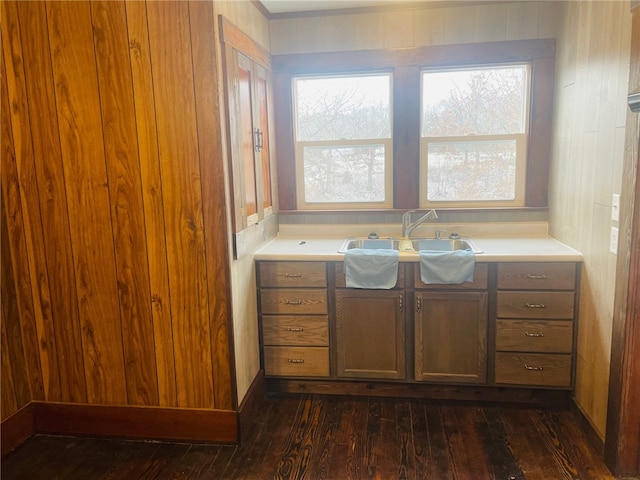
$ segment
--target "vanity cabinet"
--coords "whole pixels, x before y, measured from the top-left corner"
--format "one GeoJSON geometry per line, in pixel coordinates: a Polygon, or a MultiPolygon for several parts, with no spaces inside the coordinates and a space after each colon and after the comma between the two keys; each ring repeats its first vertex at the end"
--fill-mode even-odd
{"type": "Polygon", "coordinates": [[[577,284],[579,265],[574,262],[528,262],[476,263],[473,281],[454,285],[435,285],[422,283],[418,262],[399,262],[397,284],[389,290],[346,288],[343,262],[316,261],[264,261],[257,262],[261,348],[264,373],[276,390],[375,395],[376,388],[384,389],[384,394],[430,394],[456,398],[505,398],[512,392],[511,400],[522,398],[522,389],[568,394],[573,386],[575,356],[577,284]]]}
{"type": "Polygon", "coordinates": [[[395,288],[390,290],[346,289],[343,264],[335,264],[335,285],[336,362],[338,378],[401,379],[406,378],[405,365],[405,318],[404,265],[399,265],[398,279],[395,288]]]}
{"type": "Polygon", "coordinates": [[[260,308],[264,370],[267,376],[315,377],[326,377],[330,375],[329,356],[329,338],[327,285],[326,266],[324,262],[260,262],[258,268],[260,308]]]}
{"type": "Polygon", "coordinates": [[[575,333],[576,263],[499,263],[497,269],[495,383],[547,387],[570,388],[573,383],[574,343],[575,333]]]}
{"type": "Polygon", "coordinates": [[[414,308],[414,347],[415,351],[414,380],[427,382],[468,383],[487,383],[487,345],[488,299],[487,286],[488,264],[477,264],[474,274],[474,281],[456,285],[427,285],[421,281],[419,268],[416,264],[414,271],[415,299],[414,308]]]}

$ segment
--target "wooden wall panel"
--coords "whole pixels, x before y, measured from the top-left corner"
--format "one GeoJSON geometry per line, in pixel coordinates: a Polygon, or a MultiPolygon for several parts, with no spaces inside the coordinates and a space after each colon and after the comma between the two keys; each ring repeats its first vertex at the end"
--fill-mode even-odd
{"type": "Polygon", "coordinates": [[[211,333],[208,321],[207,291],[201,192],[193,76],[188,4],[184,2],[148,2],[147,7],[150,49],[151,54],[164,205],[174,348],[179,406],[200,407],[214,407],[211,347],[211,333]]]}
{"type": "Polygon", "coordinates": [[[45,331],[39,335],[39,342],[43,349],[41,356],[46,396],[46,400],[78,402],[86,401],[86,390],[82,354],[80,327],[75,283],[64,175],[62,163],[54,89],[49,50],[46,13],[44,3],[38,2],[17,2],[22,31],[29,32],[28,37],[22,42],[27,92],[29,100],[29,118],[32,135],[33,153],[37,182],[42,188],[39,195],[32,197],[39,198],[46,259],[49,276],[49,287],[52,314],[51,323],[45,331]]]}
{"type": "Polygon", "coordinates": [[[7,232],[2,252],[2,276],[13,280],[15,295],[4,288],[2,294],[15,297],[14,303],[3,301],[3,417],[32,399],[65,403],[232,409],[237,407],[230,335],[230,278],[224,166],[222,157],[216,27],[213,4],[204,2],[142,2],[121,0],[116,2],[2,2],[2,191],[7,232]]]}
{"type": "Polygon", "coordinates": [[[158,405],[158,398],[151,312],[149,276],[144,225],[141,182],[137,143],[135,114],[133,100],[132,79],[129,56],[125,7],[124,2],[111,1],[107,2],[91,2],[91,9],[95,49],[98,71],[99,88],[111,209],[120,310],[122,320],[122,332],[128,403],[138,405],[158,405]]]}
{"type": "Polygon", "coordinates": [[[177,406],[176,374],[174,359],[166,244],[162,184],[159,162],[159,156],[151,62],[149,47],[146,7],[144,2],[126,2],[126,10],[134,99],[143,201],[152,309],[159,402],[160,406],[177,406]]]}
{"type": "Polygon", "coordinates": [[[46,3],[59,124],[64,171],[76,275],[76,285],[80,315],[85,372],[87,385],[87,398],[90,403],[127,404],[127,397],[113,240],[111,225],[111,212],[108,183],[105,166],[104,144],[89,2],[46,3]]]}
{"type": "Polygon", "coordinates": [[[229,253],[226,223],[224,162],[221,142],[222,134],[218,117],[220,110],[217,83],[223,81],[217,69],[215,46],[217,38],[213,27],[216,23],[212,3],[208,2],[190,1],[189,5],[191,42],[192,46],[195,99],[197,119],[199,156],[201,176],[203,211],[203,227],[207,233],[204,237],[205,242],[210,326],[212,346],[213,391],[215,408],[230,409],[234,403],[235,387],[229,361],[231,357],[229,331],[230,313],[227,299],[231,298],[230,285],[226,280],[230,278],[229,267],[229,253]]]}
{"type": "MultiPolygon", "coordinates": [[[[2,159],[3,187],[10,224],[9,229],[13,250],[21,260],[13,265],[17,278],[20,312],[24,314],[22,325],[24,332],[24,339],[30,350],[39,351],[38,332],[43,332],[46,325],[50,323],[50,304],[46,268],[42,248],[42,230],[37,196],[21,194],[21,190],[34,191],[38,190],[33,167],[33,152],[27,106],[20,34],[15,3],[2,2],[2,29],[4,33],[2,40],[3,55],[2,74],[3,79],[2,95],[5,99],[3,121],[11,123],[10,140],[11,151],[7,157],[2,159]]],[[[28,376],[34,396],[39,399],[44,399],[43,370],[37,356],[28,358],[28,376]]],[[[49,370],[47,360],[52,357],[45,356],[45,378],[49,370]]],[[[49,385],[56,389],[55,379],[49,385]]],[[[42,341],[48,346],[49,337],[42,341]]]]}

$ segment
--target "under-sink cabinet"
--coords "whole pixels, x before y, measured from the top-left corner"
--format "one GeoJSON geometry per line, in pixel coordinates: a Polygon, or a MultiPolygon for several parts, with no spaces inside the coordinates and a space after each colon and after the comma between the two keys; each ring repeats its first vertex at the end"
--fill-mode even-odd
{"type": "Polygon", "coordinates": [[[423,393],[428,387],[441,388],[434,394],[446,396],[465,385],[476,388],[493,388],[493,398],[502,398],[505,389],[562,390],[568,392],[573,388],[579,267],[576,262],[517,262],[477,263],[473,281],[457,285],[428,285],[421,282],[418,262],[400,262],[396,286],[388,291],[346,288],[343,262],[257,261],[262,363],[267,379],[278,380],[284,389],[314,389],[331,393],[375,392],[376,388],[386,389],[384,394],[423,393]],[[448,385],[456,388],[442,391],[448,385]]]}
{"type": "Polygon", "coordinates": [[[337,378],[406,379],[405,364],[405,316],[404,265],[399,265],[398,280],[394,289],[388,290],[375,290],[346,288],[343,264],[335,264],[335,309],[337,378]]]}
{"type": "Polygon", "coordinates": [[[477,264],[474,274],[474,281],[456,285],[427,285],[421,282],[419,269],[415,268],[414,279],[415,291],[414,314],[414,330],[415,360],[414,377],[415,381],[485,384],[487,379],[487,329],[488,319],[487,264],[477,264]]]}

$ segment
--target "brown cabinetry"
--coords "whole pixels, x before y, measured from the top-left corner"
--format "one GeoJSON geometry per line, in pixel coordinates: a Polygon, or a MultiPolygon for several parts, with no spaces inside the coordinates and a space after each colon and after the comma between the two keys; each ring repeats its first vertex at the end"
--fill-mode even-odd
{"type": "Polygon", "coordinates": [[[338,289],[335,293],[336,302],[337,362],[337,377],[358,378],[399,379],[405,378],[405,332],[404,309],[405,295],[403,290],[370,290],[338,289]]]}
{"type": "Polygon", "coordinates": [[[547,387],[570,388],[573,382],[573,368],[575,325],[575,301],[576,263],[501,263],[497,266],[495,383],[547,387]]]}
{"type": "Polygon", "coordinates": [[[315,377],[326,377],[330,374],[329,357],[329,339],[326,264],[322,262],[261,262],[257,265],[260,284],[260,305],[264,370],[267,376],[315,377]]]}
{"type": "Polygon", "coordinates": [[[415,363],[414,374],[415,380],[429,382],[486,383],[487,375],[487,333],[488,313],[487,264],[478,264],[474,276],[474,281],[458,285],[424,285],[419,278],[419,267],[415,267],[415,282],[416,288],[415,297],[415,318],[414,329],[415,363]]]}

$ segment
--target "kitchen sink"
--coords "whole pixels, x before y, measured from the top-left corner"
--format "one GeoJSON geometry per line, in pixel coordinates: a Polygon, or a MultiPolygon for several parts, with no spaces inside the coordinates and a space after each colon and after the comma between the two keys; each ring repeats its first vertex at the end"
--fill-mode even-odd
{"type": "Polygon", "coordinates": [[[403,252],[417,252],[421,250],[438,251],[443,251],[470,250],[476,253],[482,253],[469,239],[456,239],[418,238],[409,239],[395,238],[378,238],[374,239],[366,238],[347,238],[339,249],[338,253],[344,253],[354,248],[367,249],[388,249],[397,250],[403,252]]]}

